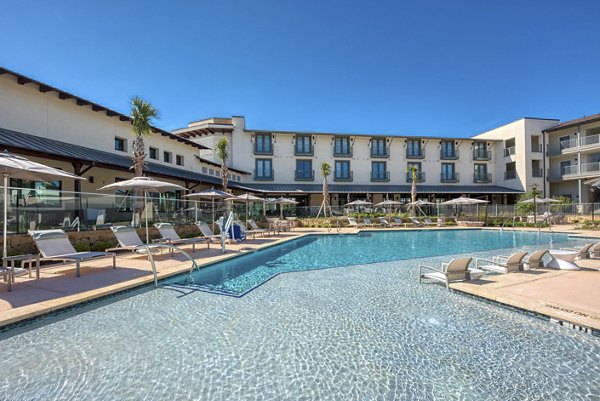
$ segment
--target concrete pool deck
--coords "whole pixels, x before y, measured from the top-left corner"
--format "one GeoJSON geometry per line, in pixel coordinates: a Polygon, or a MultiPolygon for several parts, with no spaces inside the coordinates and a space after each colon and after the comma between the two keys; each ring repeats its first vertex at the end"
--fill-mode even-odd
{"type": "MultiPolygon", "coordinates": [[[[8,292],[5,282],[0,285],[0,327],[132,288],[153,283],[151,268],[146,256],[122,252],[117,256],[117,269],[112,269],[109,258],[82,263],[81,278],[74,275],[75,264],[55,264],[42,267],[39,281],[26,275],[18,277],[12,291],[8,292]]],[[[583,269],[579,271],[561,271],[541,269],[537,271],[485,277],[477,282],[452,284],[452,288],[459,291],[583,326],[600,330],[600,259],[577,262],[583,269]]],[[[218,244],[213,244],[209,250],[201,245],[193,255],[201,266],[213,263],[313,233],[336,234],[336,229],[330,231],[314,228],[298,228],[293,231],[263,238],[259,236],[240,244],[227,244],[227,253],[221,254],[218,244]]],[[[181,255],[170,256],[168,252],[155,256],[159,280],[190,270],[190,262],[181,255]]],[[[584,236],[598,236],[598,232],[577,230],[570,226],[553,227],[553,231],[584,236]]],[[[340,231],[348,234],[359,232],[355,229],[345,228],[340,231]]],[[[409,227],[397,230],[438,229],[409,227]]],[[[455,225],[445,229],[456,229],[455,225]]]]}

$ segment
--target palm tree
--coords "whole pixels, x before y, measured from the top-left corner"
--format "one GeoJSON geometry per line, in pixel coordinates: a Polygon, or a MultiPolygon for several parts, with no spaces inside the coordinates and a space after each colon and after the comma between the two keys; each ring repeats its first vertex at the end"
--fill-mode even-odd
{"type": "Polygon", "coordinates": [[[158,118],[159,113],[149,102],[136,96],[131,99],[131,110],[132,132],[135,137],[132,146],[132,154],[133,164],[131,168],[134,169],[135,175],[140,178],[143,174],[143,168],[145,164],[146,152],[144,140],[144,136],[148,136],[152,134],[151,121],[154,118],[158,118]]]}
{"type": "Polygon", "coordinates": [[[217,156],[221,161],[221,174],[223,191],[227,191],[228,185],[228,169],[227,165],[228,151],[228,141],[226,137],[222,137],[217,143],[215,149],[217,156]]]}
{"type": "Polygon", "coordinates": [[[412,178],[411,195],[411,201],[412,205],[411,207],[413,216],[415,214],[414,212],[416,208],[415,201],[416,203],[417,197],[417,178],[418,168],[415,166],[411,166],[409,169],[412,178]]]}
{"type": "MultiPolygon", "coordinates": [[[[331,174],[331,164],[327,162],[323,162],[321,166],[321,174],[323,177],[323,202],[321,208],[324,212],[324,216],[327,217],[327,212],[329,207],[330,216],[331,218],[331,208],[329,198],[329,194],[327,177],[331,174]]],[[[320,214],[320,209],[319,211],[317,218],[320,214]]]]}

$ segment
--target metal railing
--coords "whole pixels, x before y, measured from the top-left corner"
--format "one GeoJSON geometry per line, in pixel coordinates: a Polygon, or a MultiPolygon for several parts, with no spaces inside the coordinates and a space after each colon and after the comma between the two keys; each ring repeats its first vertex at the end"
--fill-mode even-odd
{"type": "Polygon", "coordinates": [[[349,146],[346,152],[345,152],[341,149],[336,149],[334,145],[333,154],[333,156],[336,157],[352,157],[353,155],[353,146],[349,146]]]}
{"type": "Polygon", "coordinates": [[[532,177],[540,178],[543,177],[543,169],[534,169],[536,168],[532,169],[532,177]]]}
{"type": "Polygon", "coordinates": [[[309,171],[303,170],[295,170],[295,180],[298,181],[314,181],[314,170],[309,171]]]}
{"type": "Polygon", "coordinates": [[[504,179],[507,180],[512,179],[516,179],[517,177],[517,172],[515,171],[505,171],[504,174],[504,179]]]}
{"type": "Polygon", "coordinates": [[[532,144],[531,147],[532,150],[531,151],[535,153],[543,153],[543,148],[542,144],[532,144]]]}
{"type": "Polygon", "coordinates": [[[391,172],[387,171],[382,175],[377,173],[372,172],[371,175],[371,182],[388,182],[390,179],[390,173],[391,172]]]}
{"type": "Polygon", "coordinates": [[[385,146],[384,152],[378,152],[377,149],[372,147],[371,150],[370,154],[371,158],[389,158],[390,154],[390,148],[388,145],[386,148],[385,146]]]}
{"type": "Polygon", "coordinates": [[[298,149],[295,145],[294,147],[294,155],[297,156],[313,156],[314,154],[314,147],[310,146],[312,147],[308,150],[306,150],[298,149]]]}
{"type": "Polygon", "coordinates": [[[460,181],[459,177],[459,173],[447,174],[442,173],[441,176],[440,181],[444,183],[456,183],[460,181]]]}
{"type": "Polygon", "coordinates": [[[339,174],[339,176],[337,170],[334,174],[334,181],[339,182],[349,182],[353,181],[353,171],[349,171],[347,175],[339,174]]]}
{"type": "Polygon", "coordinates": [[[486,149],[475,149],[477,150],[473,150],[473,160],[476,161],[487,161],[491,160],[491,151],[486,149]]]}
{"type": "Polygon", "coordinates": [[[473,176],[473,182],[476,183],[491,183],[492,181],[492,173],[475,173],[473,176]]]}
{"type": "Polygon", "coordinates": [[[516,154],[516,147],[514,146],[510,146],[512,147],[505,148],[504,151],[504,157],[509,157],[516,154]]]}
{"type": "Polygon", "coordinates": [[[440,159],[443,160],[455,160],[459,159],[459,151],[458,149],[448,150],[441,149],[440,152],[440,159]]]}
{"type": "MultiPolygon", "coordinates": [[[[422,172],[418,171],[420,172],[415,172],[416,180],[416,182],[425,182],[426,177],[425,172],[422,172]]],[[[413,173],[409,171],[409,172],[406,173],[406,182],[408,183],[412,183],[413,177],[413,173]]]]}
{"type": "Polygon", "coordinates": [[[269,170],[261,170],[262,174],[259,175],[259,170],[255,169],[254,172],[254,180],[259,181],[273,181],[274,179],[274,171],[273,169],[269,170]],[[269,174],[264,174],[267,173],[269,174]]]}
{"type": "Polygon", "coordinates": [[[409,159],[421,159],[425,158],[425,148],[415,149],[410,150],[412,149],[407,148],[406,151],[406,158],[409,159]]]}

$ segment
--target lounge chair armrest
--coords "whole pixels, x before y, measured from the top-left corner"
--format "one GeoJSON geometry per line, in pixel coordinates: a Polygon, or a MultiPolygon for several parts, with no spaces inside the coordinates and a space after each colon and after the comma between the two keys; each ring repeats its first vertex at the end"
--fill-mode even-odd
{"type": "Polygon", "coordinates": [[[430,270],[441,273],[443,273],[443,270],[432,266],[426,265],[419,265],[419,273],[420,275],[423,269],[430,270]]]}

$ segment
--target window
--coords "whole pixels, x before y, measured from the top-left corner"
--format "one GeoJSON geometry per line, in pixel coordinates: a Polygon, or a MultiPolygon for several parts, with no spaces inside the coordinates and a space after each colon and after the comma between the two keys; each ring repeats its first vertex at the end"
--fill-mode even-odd
{"type": "Polygon", "coordinates": [[[271,134],[256,134],[255,139],[255,154],[273,154],[272,143],[272,139],[271,134]]]}
{"type": "Polygon", "coordinates": [[[388,181],[389,179],[389,174],[386,167],[386,162],[372,162],[372,169],[371,180],[374,181],[388,181]]]}
{"type": "Polygon", "coordinates": [[[209,168],[209,174],[211,175],[215,175],[215,170],[213,168],[209,168]]]}
{"type": "Polygon", "coordinates": [[[312,148],[312,139],[310,135],[297,135],[296,137],[295,150],[295,154],[311,154],[313,153],[312,148]]]}
{"type": "Polygon", "coordinates": [[[350,156],[352,155],[352,151],[350,143],[350,138],[348,137],[336,137],[335,140],[334,155],[337,156],[350,156]]]}
{"type": "Polygon", "coordinates": [[[565,136],[563,136],[559,137],[560,149],[563,149],[571,147],[571,139],[569,135],[565,136]]]}
{"type": "Polygon", "coordinates": [[[201,170],[203,174],[207,174],[208,172],[208,168],[206,166],[202,166],[202,170],[201,170]]]}
{"type": "Polygon", "coordinates": [[[352,175],[350,169],[350,161],[335,161],[335,165],[334,178],[335,181],[349,181],[352,179],[352,175]]]}
{"type": "Polygon", "coordinates": [[[256,159],[255,180],[273,180],[272,160],[270,159],[256,159]]]}
{"type": "Polygon", "coordinates": [[[57,181],[47,182],[33,181],[21,179],[10,179],[9,186],[9,204],[13,206],[20,206],[14,202],[22,199],[21,206],[33,208],[44,207],[61,207],[61,201],[62,181],[57,181]]]}
{"type": "Polygon", "coordinates": [[[420,162],[408,162],[407,165],[407,174],[406,181],[412,183],[412,169],[416,167],[416,178],[417,182],[421,182],[424,181],[424,173],[420,170],[422,169],[421,164],[420,162]]]}
{"type": "Polygon", "coordinates": [[[314,180],[314,173],[312,169],[312,160],[296,160],[296,180],[314,180]]]}
{"type": "Polygon", "coordinates": [[[158,149],[154,147],[150,147],[149,150],[149,158],[151,159],[158,160],[159,158],[159,151],[158,149]]]}
{"type": "Polygon", "coordinates": [[[387,157],[388,155],[386,144],[386,139],[384,138],[372,138],[371,141],[371,156],[374,157],[387,157]]]}
{"type": "Polygon", "coordinates": [[[115,150],[125,152],[127,151],[127,148],[126,139],[118,137],[115,137],[115,150]]]}
{"type": "Polygon", "coordinates": [[[424,157],[421,145],[421,140],[419,139],[409,139],[411,140],[407,140],[406,157],[409,158],[420,158],[424,157]]]}
{"type": "Polygon", "coordinates": [[[457,159],[458,157],[457,150],[455,149],[455,145],[454,141],[443,141],[441,142],[440,151],[440,158],[443,159],[457,159]]]}
{"type": "Polygon", "coordinates": [[[163,154],[163,158],[164,162],[168,163],[172,163],[172,153],[170,152],[164,151],[163,154]]]}
{"type": "Polygon", "coordinates": [[[180,155],[176,155],[176,164],[180,166],[183,166],[184,164],[184,156],[180,155]]]}
{"type": "Polygon", "coordinates": [[[572,173],[571,168],[571,161],[569,160],[565,161],[561,161],[560,163],[560,167],[561,175],[570,174],[572,173]]]}
{"type": "Polygon", "coordinates": [[[488,174],[487,169],[487,164],[474,164],[474,182],[490,182],[491,180],[491,174],[488,174]]]}
{"type": "Polygon", "coordinates": [[[444,182],[454,182],[458,181],[458,178],[455,171],[455,164],[453,163],[442,163],[441,166],[441,181],[444,182]]]}
{"type": "Polygon", "coordinates": [[[491,153],[486,147],[486,143],[484,142],[473,142],[473,159],[476,160],[490,160],[491,158],[491,153]]]}

